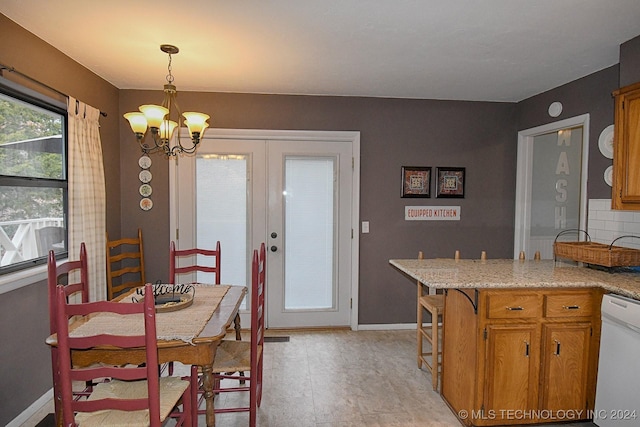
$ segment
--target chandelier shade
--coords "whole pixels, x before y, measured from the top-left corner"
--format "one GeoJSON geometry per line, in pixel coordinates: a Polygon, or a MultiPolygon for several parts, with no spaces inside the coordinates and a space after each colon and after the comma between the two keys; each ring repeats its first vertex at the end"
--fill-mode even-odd
{"type": "Polygon", "coordinates": [[[161,45],[161,50],[169,55],[167,82],[164,86],[164,99],[161,105],[149,104],[141,105],[138,112],[130,112],[123,115],[127,119],[143,152],[149,154],[162,151],[167,157],[185,153],[190,154],[194,153],[206,129],[210,124],[206,121],[211,117],[207,114],[196,112],[181,112],[176,100],[177,90],[173,82],[174,78],[171,72],[171,55],[179,52],[178,48],[172,45],[161,45]],[[171,147],[171,143],[175,129],[180,129],[183,124],[187,127],[191,140],[191,146],[184,146],[178,136],[176,144],[171,147]],[[152,143],[145,142],[145,135],[150,129],[152,143]]]}
{"type": "Polygon", "coordinates": [[[144,134],[146,131],[148,126],[148,122],[143,113],[139,112],[130,112],[123,115],[128,120],[133,132],[137,134],[144,134]]]}
{"type": "Polygon", "coordinates": [[[142,113],[147,121],[148,126],[152,128],[154,127],[159,128],[165,116],[169,113],[169,109],[161,106],[155,105],[143,105],[138,108],[142,113]]]}
{"type": "Polygon", "coordinates": [[[174,121],[170,120],[165,120],[161,122],[159,130],[160,132],[160,138],[163,139],[170,140],[176,127],[178,126],[178,123],[174,121]]]}
{"type": "Polygon", "coordinates": [[[205,129],[209,126],[207,121],[210,117],[206,114],[195,112],[186,112],[182,114],[186,118],[185,122],[184,122],[188,129],[190,134],[199,133],[199,134],[203,133],[205,129]]]}

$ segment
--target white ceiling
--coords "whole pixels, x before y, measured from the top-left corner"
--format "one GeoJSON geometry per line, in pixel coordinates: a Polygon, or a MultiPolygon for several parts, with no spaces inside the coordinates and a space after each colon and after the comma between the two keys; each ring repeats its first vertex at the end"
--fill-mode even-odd
{"type": "Polygon", "coordinates": [[[173,73],[178,90],[286,94],[300,94],[503,101],[519,101],[613,65],[619,61],[619,45],[640,34],[640,0],[185,0],[181,2],[164,0],[0,0],[0,12],[121,89],[161,89],[167,73],[168,56],[158,48],[163,43],[177,45],[181,52],[173,57],[173,73]]]}

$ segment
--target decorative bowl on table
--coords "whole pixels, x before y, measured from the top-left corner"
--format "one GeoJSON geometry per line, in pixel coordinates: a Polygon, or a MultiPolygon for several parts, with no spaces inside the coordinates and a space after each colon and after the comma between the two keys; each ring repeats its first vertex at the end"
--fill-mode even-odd
{"type": "MultiPolygon", "coordinates": [[[[188,284],[167,284],[155,283],[153,287],[156,311],[158,313],[176,311],[192,306],[195,295],[195,286],[188,284]]],[[[136,292],[136,296],[140,298],[133,297],[133,302],[142,302],[144,299],[143,288],[139,288],[136,292]]]]}

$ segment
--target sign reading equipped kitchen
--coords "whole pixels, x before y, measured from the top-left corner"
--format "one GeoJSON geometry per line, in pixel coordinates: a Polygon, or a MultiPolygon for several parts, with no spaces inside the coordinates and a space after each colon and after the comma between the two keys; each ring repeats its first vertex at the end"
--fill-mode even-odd
{"type": "Polygon", "coordinates": [[[456,221],[460,220],[461,211],[460,206],[405,206],[405,220],[410,221],[426,221],[430,220],[439,221],[456,221]]]}

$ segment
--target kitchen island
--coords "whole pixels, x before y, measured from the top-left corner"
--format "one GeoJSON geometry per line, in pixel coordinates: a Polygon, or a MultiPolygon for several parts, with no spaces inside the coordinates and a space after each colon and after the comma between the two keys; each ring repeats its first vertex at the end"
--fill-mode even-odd
{"type": "Polygon", "coordinates": [[[640,280],[633,274],[613,273],[549,261],[497,260],[408,259],[390,260],[390,264],[412,278],[446,293],[443,326],[442,383],[441,394],[463,424],[480,426],[489,425],[526,424],[589,419],[593,417],[600,336],[600,306],[603,293],[613,292],[640,300],[640,280]]]}
{"type": "Polygon", "coordinates": [[[497,289],[529,288],[536,287],[550,288],[567,287],[593,287],[621,295],[640,300],[640,274],[628,273],[615,273],[584,267],[577,267],[570,264],[548,260],[522,260],[500,259],[479,260],[463,259],[458,260],[441,258],[443,259],[391,259],[389,263],[412,278],[436,289],[470,288],[497,289]]]}

